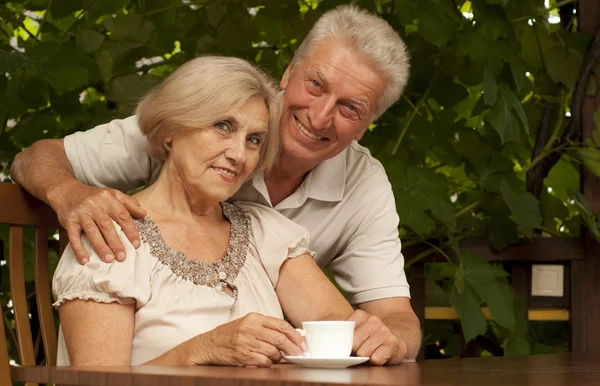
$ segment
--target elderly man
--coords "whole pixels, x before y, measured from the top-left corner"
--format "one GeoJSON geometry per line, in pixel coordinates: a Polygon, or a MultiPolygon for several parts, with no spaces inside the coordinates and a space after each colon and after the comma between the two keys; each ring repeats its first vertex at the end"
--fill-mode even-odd
{"type": "MultiPolygon", "coordinates": [[[[270,206],[309,231],[311,249],[317,252],[317,261],[321,267],[328,267],[356,310],[351,317],[357,325],[353,351],[360,356],[370,356],[372,364],[393,364],[416,359],[421,340],[420,324],[411,307],[398,234],[398,221],[392,189],[382,165],[357,143],[372,122],[398,99],[408,78],[409,60],[404,43],[397,34],[384,20],[352,6],[341,6],[324,14],[317,22],[299,48],[281,80],[284,104],[280,125],[282,148],[278,164],[266,174],[258,175],[238,192],[234,199],[252,201],[270,206]]],[[[139,187],[152,181],[158,176],[158,167],[147,154],[145,139],[139,130],[134,116],[68,136],[63,140],[46,140],[38,142],[17,156],[11,170],[12,178],[52,207],[67,231],[74,251],[83,264],[88,259],[81,242],[81,231],[85,232],[95,249],[107,262],[124,259],[123,249],[110,219],[117,221],[134,245],[139,245],[139,237],[131,216],[141,217],[146,213],[134,199],[118,191],[139,187]]]]}

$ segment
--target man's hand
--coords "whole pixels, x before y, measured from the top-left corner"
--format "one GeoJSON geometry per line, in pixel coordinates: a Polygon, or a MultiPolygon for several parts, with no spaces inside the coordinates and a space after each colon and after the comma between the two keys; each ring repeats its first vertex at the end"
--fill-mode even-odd
{"type": "Polygon", "coordinates": [[[346,320],[356,321],[353,347],[353,351],[357,356],[370,357],[370,363],[376,365],[383,365],[393,358],[399,362],[407,355],[407,347],[406,343],[401,341],[394,335],[390,329],[381,319],[362,310],[356,310],[346,320]]]}
{"type": "Polygon", "coordinates": [[[61,224],[67,232],[71,246],[78,260],[84,265],[89,259],[89,255],[83,246],[80,233],[84,232],[89,239],[93,247],[103,261],[108,263],[114,261],[115,257],[119,261],[123,261],[126,257],[125,248],[120,239],[113,224],[112,219],[117,222],[134,247],[138,248],[140,244],[139,234],[131,216],[142,218],[147,214],[135,198],[129,196],[117,190],[88,186],[77,181],[73,181],[56,189],[49,196],[50,203],[56,213],[61,224]]]}

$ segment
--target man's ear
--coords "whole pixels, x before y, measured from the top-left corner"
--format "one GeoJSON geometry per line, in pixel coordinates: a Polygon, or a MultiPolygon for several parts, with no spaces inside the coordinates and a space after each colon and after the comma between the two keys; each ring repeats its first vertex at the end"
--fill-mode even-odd
{"type": "Polygon", "coordinates": [[[362,138],[364,134],[367,130],[369,126],[367,126],[359,132],[355,137],[354,139],[357,141],[360,141],[362,138]]]}
{"type": "Polygon", "coordinates": [[[289,79],[293,70],[294,65],[295,67],[295,60],[294,60],[288,66],[285,71],[280,82],[280,89],[285,90],[289,82],[289,79]]]}

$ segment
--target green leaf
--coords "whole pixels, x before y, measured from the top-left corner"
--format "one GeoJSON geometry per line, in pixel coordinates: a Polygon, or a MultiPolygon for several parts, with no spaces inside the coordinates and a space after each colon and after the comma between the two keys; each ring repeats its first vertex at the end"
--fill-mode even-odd
{"type": "Polygon", "coordinates": [[[546,228],[553,229],[557,229],[557,221],[554,219],[558,219],[562,224],[570,215],[569,211],[564,202],[554,194],[548,193],[546,187],[543,187],[540,199],[540,204],[542,209],[543,219],[542,225],[546,228]]]}
{"type": "Polygon", "coordinates": [[[596,176],[600,176],[600,150],[593,148],[587,147],[589,148],[580,148],[575,151],[579,157],[583,162],[596,176]]]}
{"type": "Polygon", "coordinates": [[[525,74],[526,73],[526,69],[524,65],[520,59],[516,57],[514,57],[509,59],[509,62],[514,81],[517,88],[518,93],[522,95],[523,90],[525,90],[526,85],[529,81],[525,74]]]}
{"type": "Polygon", "coordinates": [[[523,106],[517,97],[509,88],[503,87],[503,94],[509,104],[516,113],[519,118],[521,122],[522,126],[526,133],[529,133],[529,128],[527,116],[523,107],[523,106]]]}
{"type": "Polygon", "coordinates": [[[431,217],[426,214],[424,209],[419,205],[415,205],[413,200],[406,191],[400,190],[395,193],[400,223],[412,229],[419,234],[424,235],[432,232],[435,228],[435,224],[431,217]]]}
{"type": "MultiPolygon", "coordinates": [[[[471,288],[482,300],[486,302],[493,319],[502,326],[512,330],[515,326],[514,311],[514,296],[511,288],[505,278],[507,274],[502,268],[491,265],[474,253],[466,252],[460,254],[460,264],[465,268],[462,272],[465,288],[471,288]]],[[[456,280],[460,280],[461,271],[457,271],[456,280]]]]}
{"type": "Polygon", "coordinates": [[[579,208],[582,219],[594,237],[600,242],[600,231],[598,222],[595,217],[591,206],[585,197],[581,192],[574,189],[570,189],[566,192],[573,198],[577,207],[579,208]]]}
{"type": "Polygon", "coordinates": [[[89,80],[89,73],[86,67],[80,66],[74,66],[72,67],[56,68],[47,72],[47,77],[48,81],[56,90],[60,95],[76,89],[86,84],[89,80]]]}
{"type": "Polygon", "coordinates": [[[545,54],[545,61],[548,73],[554,81],[562,83],[572,90],[576,87],[575,86],[583,59],[582,55],[577,51],[566,48],[561,45],[553,47],[547,52],[545,54]]]}
{"type": "Polygon", "coordinates": [[[579,183],[580,174],[578,169],[574,167],[571,163],[567,161],[562,157],[554,166],[550,171],[544,182],[547,186],[552,188],[554,194],[556,194],[562,201],[566,201],[570,196],[567,191],[570,189],[579,189],[579,183]]]}
{"type": "Polygon", "coordinates": [[[532,235],[534,229],[541,225],[541,216],[538,202],[534,196],[529,193],[514,193],[506,181],[504,179],[500,184],[500,192],[505,202],[508,206],[514,219],[521,228],[528,236],[532,235]]]}
{"type": "Polygon", "coordinates": [[[472,0],[471,3],[472,3],[474,18],[477,24],[479,34],[480,34],[492,42],[496,40],[500,37],[507,37],[510,30],[510,25],[502,6],[486,4],[486,0],[472,0]]]}
{"type": "Polygon", "coordinates": [[[508,283],[504,283],[497,281],[477,280],[473,282],[469,282],[475,291],[487,304],[489,310],[494,320],[504,327],[512,330],[515,326],[514,308],[512,287],[508,283]]]}
{"type": "Polygon", "coordinates": [[[96,63],[100,72],[101,77],[104,82],[108,82],[112,76],[113,61],[111,56],[108,51],[100,51],[96,53],[96,63]]]}
{"type": "Polygon", "coordinates": [[[516,142],[519,138],[519,125],[514,116],[505,97],[501,95],[496,102],[492,109],[488,112],[487,117],[489,119],[492,126],[500,136],[503,144],[507,142],[514,141],[516,142]]]}
{"type": "Polygon", "coordinates": [[[131,36],[141,29],[144,21],[143,15],[137,14],[132,14],[128,15],[121,15],[110,18],[104,19],[104,25],[108,32],[114,35],[122,37],[127,37],[131,36]]]}
{"type": "Polygon", "coordinates": [[[419,1],[421,8],[418,21],[419,31],[422,37],[427,41],[439,47],[447,43],[455,32],[459,19],[449,3],[444,1],[423,1],[419,1]]]}
{"type": "Polygon", "coordinates": [[[104,41],[104,36],[96,31],[88,30],[83,30],[78,32],[76,36],[76,43],[78,48],[84,52],[88,53],[95,52],[99,49],[104,41]]]}
{"type": "Polygon", "coordinates": [[[496,102],[498,89],[495,79],[492,73],[487,69],[484,72],[484,82],[485,86],[484,93],[484,100],[487,105],[492,105],[496,102]]]}
{"type": "Polygon", "coordinates": [[[8,52],[4,50],[0,49],[0,74],[9,73],[20,67],[26,67],[30,62],[27,56],[24,54],[16,52],[8,52]]]}
{"type": "Polygon", "coordinates": [[[465,341],[468,342],[476,337],[485,333],[487,329],[487,324],[483,313],[480,307],[479,302],[469,287],[467,287],[460,293],[456,286],[452,286],[451,292],[448,295],[448,300],[459,315],[465,341]]]}
{"type": "Polygon", "coordinates": [[[494,249],[499,251],[510,245],[517,243],[520,239],[517,227],[516,227],[514,222],[510,220],[507,216],[494,216],[490,219],[488,233],[488,237],[494,249]]]}
{"type": "Polygon", "coordinates": [[[530,345],[526,337],[526,327],[528,323],[528,311],[526,308],[525,303],[520,297],[514,297],[514,306],[515,328],[508,336],[504,343],[504,356],[514,356],[529,355],[531,351],[530,345]]]}
{"type": "Polygon", "coordinates": [[[407,180],[408,184],[407,189],[413,200],[422,202],[424,207],[431,210],[433,215],[446,224],[452,224],[454,221],[455,209],[450,201],[444,181],[443,177],[430,170],[416,167],[410,167],[407,172],[407,180]]]}

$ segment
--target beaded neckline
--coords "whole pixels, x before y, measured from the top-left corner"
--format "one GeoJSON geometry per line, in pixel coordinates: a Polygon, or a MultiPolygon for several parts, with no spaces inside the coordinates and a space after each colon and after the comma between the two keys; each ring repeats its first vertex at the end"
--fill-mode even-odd
{"type": "Polygon", "coordinates": [[[237,289],[233,283],[245,261],[248,247],[251,223],[249,216],[240,207],[232,203],[222,202],[223,215],[231,222],[229,244],[225,256],[214,263],[188,260],[186,253],[174,250],[166,244],[158,227],[152,219],[148,216],[142,219],[134,219],[142,240],[141,241],[149,244],[151,254],[170,269],[177,276],[190,281],[197,285],[202,285],[210,287],[228,287],[233,290],[233,296],[237,298],[237,289]]]}

